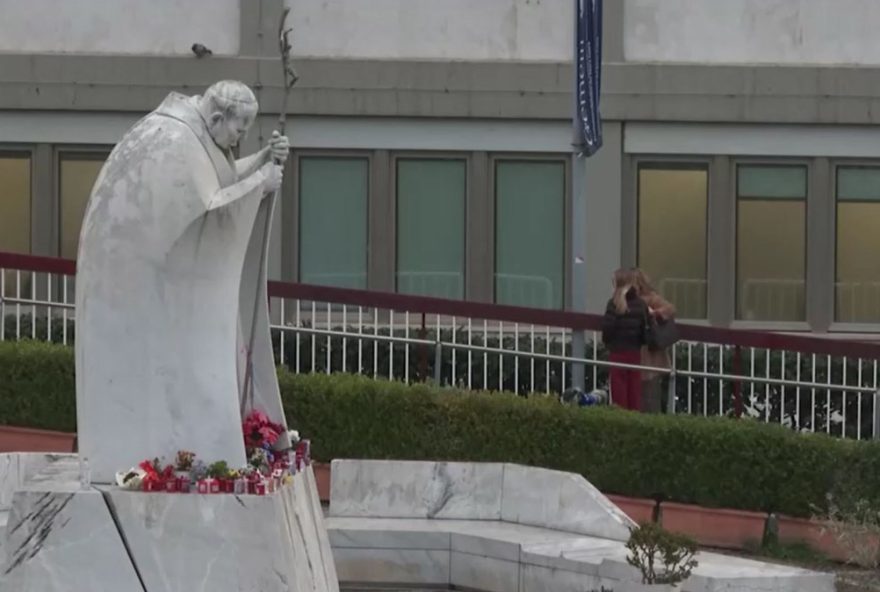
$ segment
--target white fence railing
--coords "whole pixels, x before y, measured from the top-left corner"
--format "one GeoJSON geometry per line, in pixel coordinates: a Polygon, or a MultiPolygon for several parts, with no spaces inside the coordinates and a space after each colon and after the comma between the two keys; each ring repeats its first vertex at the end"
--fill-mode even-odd
{"type": "MultiPolygon", "coordinates": [[[[573,365],[585,365],[586,389],[606,389],[609,363],[600,342],[597,316],[544,310],[273,282],[269,288],[277,362],[294,372],[349,372],[406,381],[432,380],[440,384],[476,389],[559,394],[570,388],[573,365]],[[572,334],[585,330],[588,344],[585,358],[572,357],[572,334]]],[[[684,340],[674,347],[672,368],[662,370],[664,407],[668,412],[704,415],[742,415],[804,431],[813,431],[859,439],[880,438],[880,408],[877,395],[880,345],[802,336],[682,326],[684,340]]],[[[70,344],[75,337],[73,262],[0,254],[0,340],[38,339],[70,344]]]]}

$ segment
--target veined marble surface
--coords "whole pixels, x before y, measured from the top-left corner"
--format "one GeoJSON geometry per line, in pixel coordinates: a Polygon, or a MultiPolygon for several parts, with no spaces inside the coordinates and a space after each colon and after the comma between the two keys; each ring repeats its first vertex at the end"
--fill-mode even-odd
{"type": "Polygon", "coordinates": [[[496,520],[500,518],[503,475],[503,465],[488,463],[458,463],[450,462],[333,460],[331,474],[331,496],[330,511],[332,516],[467,519],[496,520]]]}
{"type": "Polygon", "coordinates": [[[117,592],[126,591],[171,592],[211,591],[224,592],[339,592],[336,570],[311,467],[294,476],[294,481],[273,495],[175,495],[126,491],[109,487],[80,489],[76,458],[62,458],[46,464],[14,495],[5,544],[0,545],[0,577],[8,570],[7,579],[0,579],[0,590],[20,592],[117,592]]]}
{"type": "Polygon", "coordinates": [[[466,519],[471,520],[499,520],[625,541],[635,523],[580,475],[514,464],[414,461],[334,460],[332,465],[330,515],[337,517],[466,519]]]}
{"type": "Polygon", "coordinates": [[[65,592],[78,591],[101,592],[136,591],[143,590],[127,555],[102,494],[96,490],[83,491],[70,484],[47,491],[24,491],[17,493],[7,526],[8,539],[3,549],[0,573],[0,589],[18,592],[65,592]]]}
{"type": "MultiPolygon", "coordinates": [[[[509,464],[360,461],[334,461],[328,527],[340,578],[347,583],[449,586],[492,592],[582,592],[603,586],[619,592],[645,592],[638,573],[627,564],[625,542],[634,523],[581,475],[509,464]]],[[[681,592],[834,592],[834,575],[702,552],[694,575],[680,588],[681,592]]],[[[646,592],[661,592],[663,588],[652,587],[646,592]]]]}
{"type": "MultiPolygon", "coordinates": [[[[623,542],[580,535],[562,531],[501,522],[456,520],[342,518],[330,517],[328,525],[341,579],[350,585],[359,583],[452,586],[496,592],[575,591],[591,590],[590,582],[612,588],[615,592],[642,591],[638,574],[626,562],[627,552],[623,542]],[[443,571],[447,566],[449,570],[446,580],[443,571]],[[519,584],[511,588],[515,576],[519,584]]],[[[834,592],[834,576],[791,567],[709,553],[698,553],[699,564],[693,575],[681,588],[682,592],[749,591],[774,592],[834,592]]]]}
{"type": "Polygon", "coordinates": [[[573,532],[585,535],[621,541],[628,541],[631,529],[638,525],[581,475],[540,468],[509,464],[505,464],[501,516],[502,520],[517,523],[573,532]]]}

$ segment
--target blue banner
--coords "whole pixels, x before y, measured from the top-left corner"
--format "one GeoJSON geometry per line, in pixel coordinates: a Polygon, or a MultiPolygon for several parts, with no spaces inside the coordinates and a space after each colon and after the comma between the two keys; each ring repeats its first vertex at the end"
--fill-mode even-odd
{"type": "Polygon", "coordinates": [[[575,0],[576,16],[576,57],[575,61],[576,75],[576,111],[574,119],[576,149],[587,156],[593,155],[602,145],[602,127],[599,109],[601,87],[602,51],[602,0],[575,0]]]}

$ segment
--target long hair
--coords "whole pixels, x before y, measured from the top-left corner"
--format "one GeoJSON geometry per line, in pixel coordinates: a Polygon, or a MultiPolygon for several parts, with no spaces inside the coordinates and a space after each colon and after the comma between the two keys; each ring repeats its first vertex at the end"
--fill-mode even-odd
{"type": "Polygon", "coordinates": [[[652,284],[650,278],[643,270],[637,268],[633,270],[634,280],[634,285],[640,297],[646,297],[644,296],[655,294],[656,290],[652,284]]]}
{"type": "Polygon", "coordinates": [[[635,282],[636,278],[634,272],[628,269],[618,269],[613,276],[613,285],[614,291],[612,299],[614,304],[615,309],[618,314],[625,314],[629,308],[627,300],[627,293],[635,287],[635,282]]]}

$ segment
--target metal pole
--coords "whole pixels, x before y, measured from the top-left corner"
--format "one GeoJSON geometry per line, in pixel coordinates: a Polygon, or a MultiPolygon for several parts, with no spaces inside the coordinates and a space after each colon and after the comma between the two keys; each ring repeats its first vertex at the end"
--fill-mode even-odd
{"type": "Polygon", "coordinates": [[[434,376],[435,386],[440,386],[442,377],[442,342],[440,341],[439,332],[438,333],[437,340],[435,344],[434,376]]]}
{"type": "Polygon", "coordinates": [[[880,392],[875,392],[873,395],[873,440],[880,440],[880,392]]]}
{"type": "MultiPolygon", "coordinates": [[[[573,311],[586,312],[586,273],[584,261],[585,256],[586,204],[585,186],[586,180],[586,156],[578,147],[581,141],[577,136],[578,124],[577,93],[572,91],[572,144],[573,148],[571,158],[571,217],[569,222],[572,250],[569,266],[570,278],[570,307],[573,311]]],[[[572,89],[576,89],[578,84],[577,67],[578,56],[577,31],[579,15],[579,1],[574,0],[573,31],[574,47],[572,65],[573,80],[572,89]]],[[[586,342],[584,330],[573,330],[571,356],[577,359],[584,359],[586,354],[586,342]]],[[[574,363],[572,367],[572,387],[585,389],[585,363],[574,363]]]]}

